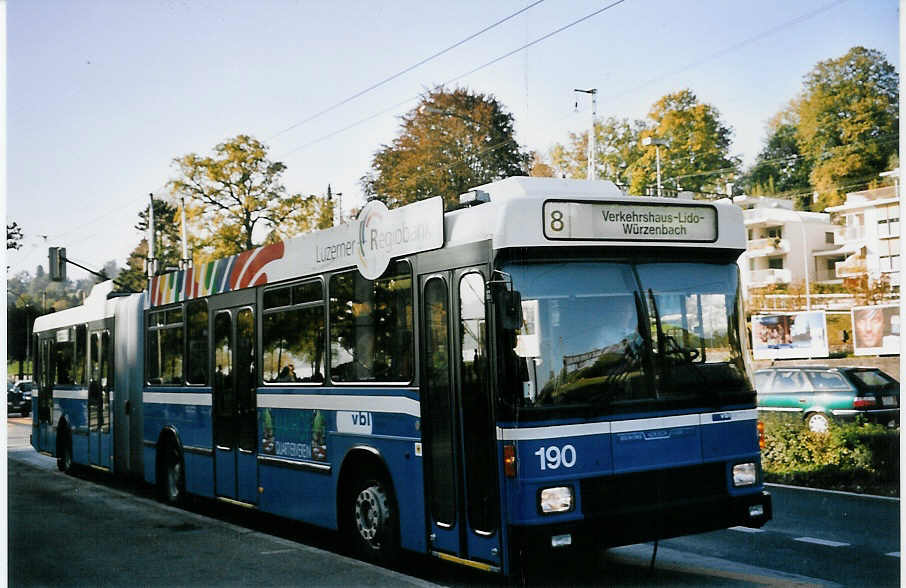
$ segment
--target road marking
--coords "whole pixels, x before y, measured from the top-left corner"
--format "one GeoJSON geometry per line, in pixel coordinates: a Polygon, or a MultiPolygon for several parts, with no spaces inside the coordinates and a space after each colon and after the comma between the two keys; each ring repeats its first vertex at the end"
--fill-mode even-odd
{"type": "Polygon", "coordinates": [[[758,528],[754,528],[739,526],[729,527],[729,530],[747,533],[763,533],[765,530],[758,528]]]}
{"type": "Polygon", "coordinates": [[[295,551],[297,551],[293,549],[281,549],[283,550],[266,551],[260,552],[260,555],[269,555],[287,553],[295,551]]]}
{"type": "Polygon", "coordinates": [[[863,494],[850,492],[822,489],[772,483],[765,483],[764,486],[769,487],[774,487],[787,489],[804,491],[839,495],[880,500],[894,502],[898,502],[901,500],[897,497],[891,497],[867,494],[863,494]]]}
{"type": "Polygon", "coordinates": [[[896,552],[892,552],[885,554],[887,556],[899,558],[900,556],[900,552],[898,551],[896,552]]]}
{"type": "Polygon", "coordinates": [[[820,545],[831,547],[839,547],[848,546],[851,544],[847,543],[839,542],[809,537],[800,537],[793,539],[796,541],[815,544],[820,545]]]}

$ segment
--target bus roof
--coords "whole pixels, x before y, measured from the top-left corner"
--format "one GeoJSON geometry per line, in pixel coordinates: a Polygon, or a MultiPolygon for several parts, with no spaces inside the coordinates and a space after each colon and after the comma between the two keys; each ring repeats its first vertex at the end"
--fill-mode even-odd
{"type": "Polygon", "coordinates": [[[442,199],[435,197],[390,210],[377,200],[367,203],[354,221],[265,246],[192,268],[153,277],[150,287],[150,305],[155,306],[335,270],[357,267],[364,277],[374,278],[381,274],[391,258],[444,247],[488,240],[495,250],[516,247],[634,246],[707,247],[741,252],[746,248],[742,211],[728,201],[709,203],[681,199],[628,196],[611,182],[525,177],[513,177],[473,188],[464,198],[473,197],[475,205],[444,213],[442,199]]]}
{"type": "MultiPolygon", "coordinates": [[[[34,333],[56,330],[79,324],[83,324],[115,316],[114,315],[116,305],[121,298],[108,299],[108,295],[113,291],[114,285],[112,279],[95,285],[82,304],[75,307],[43,315],[37,318],[34,323],[34,333]]],[[[134,294],[130,296],[141,296],[141,294],[134,294]]]]}
{"type": "Polygon", "coordinates": [[[707,202],[670,198],[631,196],[624,193],[613,182],[548,178],[512,177],[475,188],[472,192],[486,203],[447,213],[445,228],[447,246],[479,240],[490,240],[495,250],[516,247],[634,246],[703,247],[745,251],[745,236],[742,211],[728,200],[707,202]]]}

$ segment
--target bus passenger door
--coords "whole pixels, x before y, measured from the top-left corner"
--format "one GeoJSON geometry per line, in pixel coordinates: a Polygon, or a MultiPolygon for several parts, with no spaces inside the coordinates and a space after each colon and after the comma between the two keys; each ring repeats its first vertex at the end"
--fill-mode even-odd
{"type": "Polygon", "coordinates": [[[256,449],[257,427],[255,345],[254,310],[248,307],[218,311],[214,318],[214,345],[212,351],[214,358],[213,405],[213,430],[215,449],[215,491],[218,496],[256,505],[258,498],[258,478],[256,449]]]}
{"type": "Polygon", "coordinates": [[[37,450],[54,453],[53,441],[50,434],[51,424],[52,402],[54,370],[51,362],[53,357],[51,338],[41,338],[38,345],[40,376],[37,382],[37,409],[34,413],[33,422],[37,424],[33,434],[37,436],[37,450]]]}
{"type": "Polygon", "coordinates": [[[88,394],[89,460],[90,465],[110,468],[111,448],[110,436],[111,426],[111,410],[110,397],[112,385],[111,370],[112,346],[108,330],[91,331],[89,338],[89,371],[88,394]]]}
{"type": "Polygon", "coordinates": [[[493,419],[491,410],[486,341],[484,298],[484,276],[477,270],[461,270],[421,277],[423,313],[422,425],[430,546],[435,554],[500,565],[499,501],[493,419]]]}

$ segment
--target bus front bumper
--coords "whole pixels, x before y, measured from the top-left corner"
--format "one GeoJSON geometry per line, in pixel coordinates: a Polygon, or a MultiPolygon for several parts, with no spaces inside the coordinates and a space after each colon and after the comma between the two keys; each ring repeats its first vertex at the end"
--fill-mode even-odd
{"type": "Polygon", "coordinates": [[[612,547],[712,531],[737,526],[759,528],[772,519],[772,500],[769,492],[763,491],[743,496],[685,500],[667,505],[621,509],[616,505],[612,511],[569,523],[533,526],[514,525],[510,527],[510,541],[517,553],[522,554],[568,549],[583,549],[593,547],[612,547]]]}

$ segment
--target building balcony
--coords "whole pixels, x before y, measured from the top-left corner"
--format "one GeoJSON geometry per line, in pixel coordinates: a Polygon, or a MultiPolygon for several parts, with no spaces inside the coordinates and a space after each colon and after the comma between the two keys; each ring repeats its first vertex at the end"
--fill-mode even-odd
{"type": "Polygon", "coordinates": [[[764,238],[760,239],[754,239],[747,242],[746,249],[749,257],[758,257],[770,255],[784,254],[790,252],[790,244],[786,239],[776,238],[764,238]]]}
{"type": "Polygon", "coordinates": [[[866,234],[865,226],[847,226],[843,232],[842,236],[844,242],[859,241],[864,239],[866,234]]]}
{"type": "Polygon", "coordinates": [[[837,272],[833,269],[818,269],[815,273],[815,282],[838,282],[843,279],[835,273],[837,272]]]}
{"type": "Polygon", "coordinates": [[[752,227],[757,226],[766,228],[775,227],[782,227],[789,219],[783,220],[778,217],[777,209],[760,209],[756,208],[744,211],[744,222],[747,227],[752,227]]]}
{"type": "Polygon", "coordinates": [[[867,273],[867,265],[865,257],[853,257],[843,261],[835,263],[835,273],[838,278],[854,277],[862,275],[867,273]]]}
{"type": "Polygon", "coordinates": [[[791,271],[788,269],[764,269],[760,270],[753,270],[749,272],[749,287],[762,287],[780,284],[787,284],[791,282],[791,271]]]}

